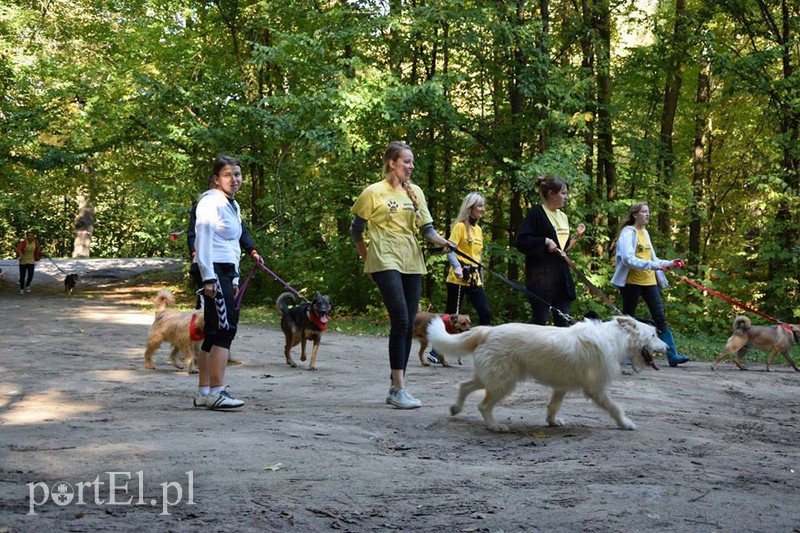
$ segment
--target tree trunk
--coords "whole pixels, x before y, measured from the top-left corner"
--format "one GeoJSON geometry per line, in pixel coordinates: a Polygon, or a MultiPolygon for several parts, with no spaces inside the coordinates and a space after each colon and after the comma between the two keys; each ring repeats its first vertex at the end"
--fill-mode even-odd
{"type": "Polygon", "coordinates": [[[706,147],[710,140],[710,120],[708,114],[708,106],[710,102],[710,63],[707,55],[703,53],[700,59],[696,100],[695,131],[695,138],[693,160],[693,208],[691,212],[689,227],[689,252],[701,260],[705,259],[701,253],[701,230],[703,218],[701,215],[704,210],[704,192],[706,169],[706,147]]]}
{"type": "Polygon", "coordinates": [[[74,221],[74,226],[75,236],[72,255],[73,258],[86,258],[90,257],[91,249],[91,242],[95,218],[95,209],[88,194],[78,196],[79,209],[74,221]]]}
{"type": "Polygon", "coordinates": [[[674,185],[674,165],[675,159],[673,143],[674,126],[682,80],[682,74],[688,38],[686,29],[685,16],[686,0],[676,0],[675,13],[675,22],[672,41],[672,50],[670,63],[667,68],[660,131],[660,183],[662,187],[659,193],[660,201],[658,217],[658,224],[659,232],[665,236],[670,236],[670,209],[671,189],[674,185]]]}
{"type": "MultiPolygon", "coordinates": [[[[611,99],[611,14],[608,0],[601,0],[597,5],[597,28],[600,40],[597,55],[598,116],[597,127],[597,133],[598,152],[597,159],[598,169],[597,183],[601,189],[597,191],[599,195],[604,196],[608,206],[616,199],[617,191],[617,183],[616,166],[613,147],[613,134],[612,119],[610,111],[611,99]]],[[[609,242],[615,237],[616,229],[607,223],[609,242]]],[[[611,220],[611,214],[606,217],[611,220]]]]}

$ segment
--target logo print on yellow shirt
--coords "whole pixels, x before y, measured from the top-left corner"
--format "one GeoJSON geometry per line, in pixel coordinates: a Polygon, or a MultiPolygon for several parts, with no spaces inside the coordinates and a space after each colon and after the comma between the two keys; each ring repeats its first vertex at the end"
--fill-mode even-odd
{"type": "Polygon", "coordinates": [[[399,207],[398,203],[393,200],[388,200],[387,204],[391,213],[396,213],[399,207]]]}

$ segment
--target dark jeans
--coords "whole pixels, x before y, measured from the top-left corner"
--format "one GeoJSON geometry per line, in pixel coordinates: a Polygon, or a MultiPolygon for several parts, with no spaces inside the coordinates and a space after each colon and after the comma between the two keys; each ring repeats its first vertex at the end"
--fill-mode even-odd
{"type": "Polygon", "coordinates": [[[412,344],[413,322],[417,313],[421,291],[422,276],[418,274],[402,274],[394,269],[370,274],[379,289],[390,318],[389,352],[391,369],[405,371],[408,362],[412,344]]]}
{"type": "Polygon", "coordinates": [[[644,300],[659,333],[668,330],[668,328],[659,287],[656,285],[645,286],[641,285],[627,284],[619,289],[623,303],[622,312],[627,315],[634,316],[637,308],[640,297],[644,300]]]}
{"type": "Polygon", "coordinates": [[[202,350],[208,352],[212,346],[218,346],[229,350],[236,333],[239,316],[239,310],[235,309],[233,280],[237,275],[234,264],[224,263],[214,263],[214,270],[222,290],[224,302],[224,310],[229,328],[227,329],[220,328],[220,316],[215,299],[207,297],[204,293],[204,326],[203,330],[205,338],[202,345],[202,350]]]}
{"type": "MultiPolygon", "coordinates": [[[[550,307],[552,306],[568,316],[571,308],[571,298],[564,297],[555,299],[548,304],[537,299],[529,298],[529,302],[531,306],[531,319],[527,322],[531,324],[546,325],[551,313],[550,307]]],[[[568,327],[570,324],[568,320],[564,318],[557,312],[553,312],[553,325],[560,327],[568,327]]]]}
{"type": "Polygon", "coordinates": [[[447,283],[447,297],[445,313],[453,315],[460,306],[459,298],[462,302],[465,296],[475,309],[478,315],[480,325],[491,325],[491,314],[488,299],[485,291],[482,286],[461,286],[457,284],[447,283]],[[459,296],[459,286],[460,288],[460,299],[459,296]]]}
{"type": "Polygon", "coordinates": [[[34,270],[35,264],[31,263],[32,264],[19,264],[19,277],[20,291],[31,285],[32,279],[34,274],[34,270]]]}

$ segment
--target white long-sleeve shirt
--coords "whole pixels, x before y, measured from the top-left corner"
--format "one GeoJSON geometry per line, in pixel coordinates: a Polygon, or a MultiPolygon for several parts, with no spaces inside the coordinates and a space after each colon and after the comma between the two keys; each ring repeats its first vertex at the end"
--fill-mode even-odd
{"type": "MultiPolygon", "coordinates": [[[[197,205],[196,236],[195,244],[197,261],[203,281],[217,280],[212,263],[229,263],[234,264],[238,273],[241,253],[239,241],[242,234],[242,224],[240,207],[236,201],[227,197],[224,193],[216,189],[212,189],[202,193],[197,205]]],[[[237,276],[233,283],[237,286],[239,281],[237,276]]]]}
{"type": "MultiPolygon", "coordinates": [[[[644,270],[655,270],[657,279],[658,286],[663,288],[668,285],[665,275],[658,268],[672,266],[672,261],[659,259],[656,254],[651,242],[650,242],[651,256],[651,260],[640,259],[636,257],[637,242],[638,241],[636,229],[633,225],[627,225],[621,231],[616,246],[616,263],[615,272],[611,280],[611,284],[621,288],[626,285],[628,274],[631,269],[644,270]]],[[[643,228],[643,232],[649,242],[650,240],[649,233],[643,228]]]]}

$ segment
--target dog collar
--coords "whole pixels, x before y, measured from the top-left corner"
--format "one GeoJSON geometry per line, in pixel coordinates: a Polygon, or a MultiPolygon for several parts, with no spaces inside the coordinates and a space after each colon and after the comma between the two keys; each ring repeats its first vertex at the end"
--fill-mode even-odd
{"type": "Polygon", "coordinates": [[[318,316],[313,312],[309,311],[307,315],[310,321],[321,331],[326,330],[328,323],[327,317],[322,318],[318,316]]]}
{"type": "Polygon", "coordinates": [[[198,330],[196,322],[198,315],[193,313],[189,326],[190,330],[190,339],[194,341],[204,340],[204,333],[201,327],[198,330]]]}

